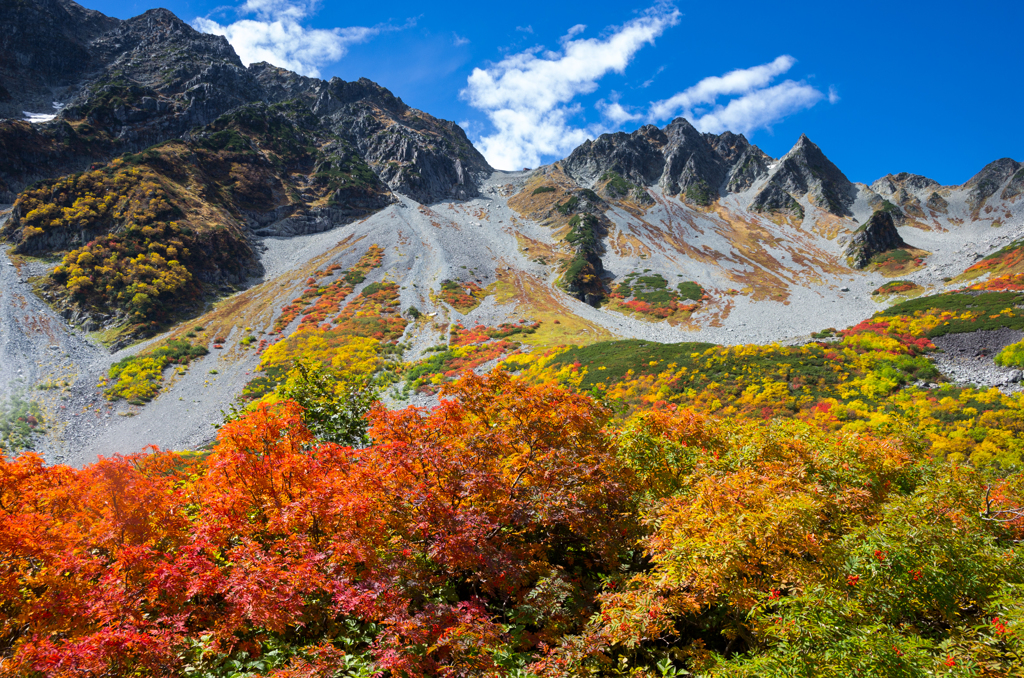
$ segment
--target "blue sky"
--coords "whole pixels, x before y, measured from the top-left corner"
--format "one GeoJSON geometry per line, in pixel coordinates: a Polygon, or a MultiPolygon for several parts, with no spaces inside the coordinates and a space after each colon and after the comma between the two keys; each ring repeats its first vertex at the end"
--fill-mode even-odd
{"type": "Polygon", "coordinates": [[[364,76],[385,86],[407,103],[436,116],[460,122],[494,167],[534,166],[564,156],[582,140],[604,131],[631,131],[648,122],[663,126],[675,115],[684,115],[705,131],[741,131],[771,156],[781,157],[804,132],[854,181],[870,182],[888,172],[910,171],[950,184],[963,183],[989,161],[1008,156],[1024,162],[1019,42],[1012,32],[1024,24],[1024,3],[1008,2],[756,2],[651,4],[622,2],[474,3],[373,2],[349,3],[309,0],[166,0],[162,3],[85,0],[84,5],[123,19],[162,5],[198,28],[227,35],[245,61],[267,60],[308,74],[354,80],[364,76]]]}

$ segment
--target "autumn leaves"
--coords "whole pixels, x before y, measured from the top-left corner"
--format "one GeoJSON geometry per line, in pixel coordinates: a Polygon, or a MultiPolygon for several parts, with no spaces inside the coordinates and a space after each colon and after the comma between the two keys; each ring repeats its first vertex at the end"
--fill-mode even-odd
{"type": "Polygon", "coordinates": [[[727,424],[670,406],[617,421],[594,399],[548,384],[534,386],[501,372],[446,384],[438,409],[375,410],[370,417],[372,444],[360,450],[315,440],[295,403],[263,404],[221,429],[216,449],[200,461],[168,453],[103,460],[82,470],[45,466],[31,454],[0,463],[2,634],[7,675],[164,675],[245,657],[264,657],[265,673],[281,676],[339,675],[484,676],[668,675],[683,670],[733,676],[768,675],[784,666],[803,667],[798,675],[876,674],[897,659],[909,674],[955,675],[965,665],[1009,667],[1022,650],[1015,634],[1022,618],[1021,520],[989,521],[981,514],[986,496],[996,512],[1022,505],[1019,476],[996,477],[933,461],[913,435],[882,439],[793,422],[727,424]]]}

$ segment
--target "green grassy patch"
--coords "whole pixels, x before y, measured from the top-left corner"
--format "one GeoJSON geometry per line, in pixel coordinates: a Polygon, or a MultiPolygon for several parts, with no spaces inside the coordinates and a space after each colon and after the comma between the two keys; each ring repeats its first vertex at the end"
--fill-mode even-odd
{"type": "Polygon", "coordinates": [[[675,376],[663,380],[666,396],[681,395],[687,398],[718,398],[719,406],[742,403],[749,388],[761,389],[772,384],[785,384],[785,395],[774,398],[768,408],[773,416],[784,414],[790,415],[824,398],[836,398],[841,401],[884,398],[894,389],[916,379],[934,379],[939,375],[926,356],[879,354],[869,364],[862,362],[855,351],[841,351],[830,345],[816,344],[793,346],[728,347],[705,343],[661,344],[639,340],[619,340],[570,349],[555,356],[548,368],[551,372],[570,365],[586,372],[580,383],[580,389],[599,393],[620,382],[629,382],[645,377],[656,377],[666,371],[675,376]],[[889,384],[873,397],[860,392],[843,395],[843,388],[852,378],[865,376],[868,370],[889,384]]]}
{"type": "Polygon", "coordinates": [[[39,406],[35,401],[27,400],[16,394],[10,398],[0,403],[0,450],[10,453],[32,449],[34,436],[45,432],[43,415],[39,406]]]}
{"type": "Polygon", "coordinates": [[[558,355],[552,363],[552,367],[578,363],[589,370],[581,386],[589,390],[599,383],[607,383],[622,380],[631,369],[636,375],[661,373],[671,363],[682,365],[689,361],[693,353],[701,353],[716,346],[715,344],[699,342],[688,342],[673,344],[667,344],[631,339],[595,343],[589,346],[572,348],[558,355]]]}
{"type": "Polygon", "coordinates": [[[111,384],[105,388],[105,397],[110,401],[123,399],[134,405],[142,405],[150,401],[158,394],[163,382],[163,370],[170,365],[188,365],[191,361],[208,353],[205,347],[191,344],[184,340],[175,339],[149,353],[126,357],[111,366],[108,375],[111,384]]]}
{"type": "Polygon", "coordinates": [[[967,318],[955,317],[948,320],[929,331],[926,336],[930,338],[951,334],[1003,328],[1024,329],[1024,293],[1016,292],[953,292],[924,297],[901,302],[875,314],[875,318],[883,316],[912,316],[935,311],[948,311],[961,315],[968,311],[972,317],[967,318]]]}
{"type": "Polygon", "coordinates": [[[677,288],[681,299],[686,299],[699,300],[704,296],[705,292],[701,286],[695,282],[688,281],[677,284],[677,288]]]}
{"type": "Polygon", "coordinates": [[[564,203],[555,205],[554,209],[564,216],[567,216],[573,213],[580,203],[578,196],[572,196],[564,203]]]}

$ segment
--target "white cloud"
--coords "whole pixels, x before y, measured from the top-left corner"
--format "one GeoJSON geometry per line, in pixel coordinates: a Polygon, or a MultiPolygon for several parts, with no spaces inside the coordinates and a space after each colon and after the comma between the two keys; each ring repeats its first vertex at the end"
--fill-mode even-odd
{"type": "Polygon", "coordinates": [[[595,125],[586,130],[572,127],[569,121],[582,109],[568,105],[576,96],[593,92],[599,79],[611,71],[622,73],[637,51],[679,21],[680,13],[672,7],[659,6],[620,27],[613,28],[605,38],[571,39],[584,28],[576,25],[561,39],[561,52],[543,52],[538,48],[511,55],[485,69],[475,68],[460,95],[474,107],[484,112],[495,129],[494,133],[477,139],[478,147],[492,166],[509,169],[540,164],[542,156],[561,155],[602,130],[595,125]]]}
{"type": "Polygon", "coordinates": [[[642,119],[642,114],[631,112],[619,103],[619,93],[613,91],[609,101],[602,99],[597,102],[595,106],[601,113],[603,117],[612,123],[616,126],[620,126],[627,122],[642,119]]]}
{"type": "Polygon", "coordinates": [[[825,96],[820,91],[806,84],[787,80],[777,85],[751,92],[731,101],[726,106],[717,106],[709,112],[693,120],[694,127],[702,132],[720,133],[726,131],[738,132],[749,136],[754,130],[770,128],[772,124],[793,113],[813,106],[825,96]]]}
{"type": "Polygon", "coordinates": [[[523,32],[529,34],[533,34],[534,31],[531,24],[526,26],[517,26],[515,31],[523,32]]]}
{"type": "Polygon", "coordinates": [[[566,34],[562,39],[563,42],[568,41],[568,40],[585,31],[587,27],[585,24],[578,24],[573,26],[568,30],[566,34]]]}
{"type": "Polygon", "coordinates": [[[247,65],[263,61],[312,77],[319,77],[321,66],[334,62],[345,56],[350,46],[367,41],[389,27],[353,27],[326,29],[311,29],[300,23],[317,11],[318,0],[247,0],[237,11],[242,15],[255,15],[254,19],[242,19],[225,25],[205,17],[196,18],[192,23],[193,27],[202,32],[225,36],[232,45],[242,62],[247,65]]]}
{"type": "Polygon", "coordinates": [[[834,85],[830,85],[828,93],[828,99],[830,104],[836,104],[840,99],[837,90],[834,85]]]}
{"type": "MultiPolygon", "coordinates": [[[[748,135],[758,129],[770,129],[771,125],[791,114],[812,107],[827,95],[802,81],[786,80],[776,85],[770,85],[776,77],[790,70],[797,60],[788,55],[781,55],[771,62],[745,69],[738,69],[721,76],[709,77],[667,99],[652,103],[649,115],[650,121],[661,121],[680,115],[689,119],[696,128],[703,132],[721,133],[727,130],[748,135]],[[716,103],[721,97],[736,97],[723,104],[716,103]]],[[[833,103],[839,99],[833,87],[827,96],[833,103]]]]}
{"type": "Polygon", "coordinates": [[[778,75],[789,70],[797,61],[792,57],[785,54],[769,63],[746,69],[738,69],[721,76],[714,76],[705,78],[693,86],[665,100],[653,103],[651,107],[651,114],[653,118],[661,120],[672,117],[681,111],[686,115],[697,105],[714,103],[719,96],[745,94],[766,86],[778,75]]]}
{"type": "Polygon", "coordinates": [[[453,32],[453,45],[457,47],[463,46],[471,42],[468,38],[461,36],[453,32]]]}

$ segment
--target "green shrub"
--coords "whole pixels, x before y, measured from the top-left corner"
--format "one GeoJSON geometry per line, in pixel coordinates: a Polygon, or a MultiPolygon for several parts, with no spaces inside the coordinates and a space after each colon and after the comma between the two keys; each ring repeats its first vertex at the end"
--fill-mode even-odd
{"type": "Polygon", "coordinates": [[[43,415],[38,404],[33,401],[26,400],[16,394],[8,400],[0,402],[0,451],[7,452],[19,452],[33,447],[33,435],[45,432],[43,415]]]}
{"type": "Polygon", "coordinates": [[[600,181],[607,181],[606,190],[610,195],[619,196],[626,195],[633,189],[637,188],[637,186],[628,181],[615,171],[607,171],[600,177],[600,181]]]}
{"type": "Polygon", "coordinates": [[[364,288],[361,293],[362,296],[371,296],[376,293],[382,290],[384,286],[381,282],[375,282],[371,283],[364,288]]]}
{"type": "Polygon", "coordinates": [[[574,212],[579,203],[579,198],[575,196],[571,196],[565,203],[555,205],[555,209],[565,217],[574,212]]]}
{"type": "Polygon", "coordinates": [[[919,312],[934,310],[949,311],[960,313],[967,311],[977,313],[978,317],[971,319],[952,318],[926,333],[929,338],[951,334],[1003,328],[1024,329],[1024,318],[1016,314],[1004,315],[1002,311],[1024,305],[1024,293],[1016,292],[953,292],[923,297],[896,304],[883,311],[876,313],[873,317],[908,315],[912,316],[919,312]]]}
{"type": "Polygon", "coordinates": [[[908,252],[901,249],[897,249],[886,252],[880,253],[872,257],[870,261],[875,264],[883,264],[891,262],[902,264],[910,261],[914,257],[908,252]]]}
{"type": "Polygon", "coordinates": [[[712,204],[714,197],[712,191],[705,182],[701,181],[688,187],[685,192],[685,196],[688,201],[700,206],[708,206],[712,204]]]}
{"type": "Polygon", "coordinates": [[[705,292],[701,286],[695,282],[689,281],[680,283],[676,286],[679,292],[679,296],[683,299],[699,300],[703,297],[705,292]]]}
{"type": "Polygon", "coordinates": [[[1004,347],[995,358],[995,363],[999,366],[1024,368],[1024,340],[1004,347]]]}

